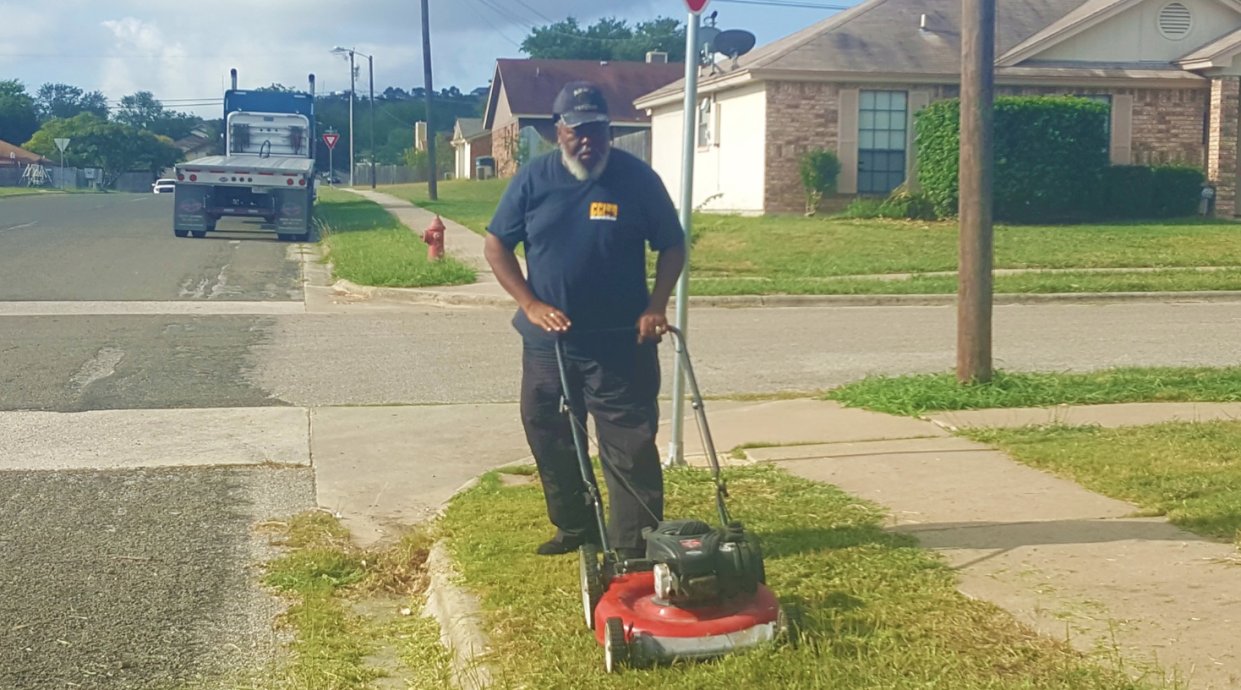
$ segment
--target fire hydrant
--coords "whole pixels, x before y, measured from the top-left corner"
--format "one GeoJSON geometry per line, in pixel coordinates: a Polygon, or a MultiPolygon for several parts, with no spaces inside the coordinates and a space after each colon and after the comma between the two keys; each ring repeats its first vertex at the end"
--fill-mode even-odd
{"type": "Polygon", "coordinates": [[[428,251],[428,259],[431,261],[438,261],[442,259],[445,251],[444,242],[446,228],[438,214],[422,236],[422,240],[429,246],[428,251]]]}

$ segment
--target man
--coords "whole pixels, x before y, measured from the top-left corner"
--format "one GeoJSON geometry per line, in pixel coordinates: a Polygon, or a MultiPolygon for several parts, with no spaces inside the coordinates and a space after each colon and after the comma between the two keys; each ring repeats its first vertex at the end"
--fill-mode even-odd
{"type": "Polygon", "coordinates": [[[670,197],[656,173],[638,158],[610,147],[610,122],[607,103],[597,86],[581,81],[567,84],[554,102],[559,150],[528,162],[511,181],[488,228],[485,254],[498,280],[520,307],[513,321],[524,340],[521,409],[523,424],[542,479],[550,521],[558,528],[554,538],[538,547],[539,555],[567,554],[586,542],[597,543],[597,524],[589,504],[573,444],[569,417],[561,412],[562,388],[555,349],[557,338],[564,338],[572,413],[585,426],[587,412],[594,417],[604,474],[610,494],[609,538],[625,558],[642,557],[645,549],[640,530],[663,519],[663,478],[656,444],[660,374],[656,345],[667,329],[667,304],[685,262],[684,235],[670,197]],[[647,291],[646,246],[659,253],[654,289],[647,291]],[[524,278],[513,251],[523,243],[529,276],[524,278]]]}

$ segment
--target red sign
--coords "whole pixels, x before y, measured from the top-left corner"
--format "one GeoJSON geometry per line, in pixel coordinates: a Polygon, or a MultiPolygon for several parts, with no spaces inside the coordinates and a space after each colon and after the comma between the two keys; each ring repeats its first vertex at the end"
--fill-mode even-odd
{"type": "Polygon", "coordinates": [[[684,0],[690,12],[694,14],[698,14],[702,13],[707,5],[709,4],[710,0],[684,0]]]}
{"type": "Polygon", "coordinates": [[[340,135],[336,133],[326,133],[322,136],[325,142],[329,149],[334,149],[334,148],[340,137],[340,135]]]}

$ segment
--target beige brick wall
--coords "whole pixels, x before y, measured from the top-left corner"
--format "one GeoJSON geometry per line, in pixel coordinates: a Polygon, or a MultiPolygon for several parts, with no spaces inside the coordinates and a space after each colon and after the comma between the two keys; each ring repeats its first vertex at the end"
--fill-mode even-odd
{"type": "Polygon", "coordinates": [[[769,82],[767,86],[768,113],[766,138],[767,174],[764,209],[768,213],[799,213],[805,211],[805,197],[798,170],[800,155],[816,148],[836,152],[839,120],[838,103],[840,88],[869,90],[929,90],[933,101],[957,96],[957,86],[870,84],[853,84],[845,85],[809,82],[769,82]]]}
{"type": "Polygon", "coordinates": [[[1216,186],[1215,215],[1221,217],[1232,217],[1236,215],[1238,136],[1238,117],[1239,81],[1237,77],[1218,77],[1212,79],[1210,93],[1206,177],[1216,186]]]}
{"type": "MultiPolygon", "coordinates": [[[[960,89],[955,85],[840,84],[785,82],[770,82],[767,89],[768,111],[766,136],[767,178],[764,209],[769,213],[795,213],[804,211],[804,197],[798,173],[798,161],[801,154],[814,148],[836,151],[839,124],[838,101],[840,88],[888,90],[929,90],[932,101],[957,97],[960,89]]],[[[1207,89],[1105,89],[1054,87],[1013,87],[997,86],[996,95],[1128,94],[1134,97],[1132,117],[1132,163],[1144,165],[1175,162],[1203,167],[1206,162],[1205,125],[1209,98],[1207,89]]],[[[1236,122],[1235,104],[1230,122],[1236,122]]]]}

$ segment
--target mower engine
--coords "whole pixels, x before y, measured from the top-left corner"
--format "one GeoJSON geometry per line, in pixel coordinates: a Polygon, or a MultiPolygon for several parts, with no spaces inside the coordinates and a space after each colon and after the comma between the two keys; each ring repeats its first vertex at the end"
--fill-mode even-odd
{"type": "Polygon", "coordinates": [[[646,558],[654,564],[655,593],[658,603],[688,608],[710,605],[744,594],[753,594],[760,583],[766,584],[761,550],[757,542],[747,536],[740,522],[731,522],[727,528],[714,528],[698,520],[662,521],[656,528],[643,530],[647,543],[646,558]]]}

